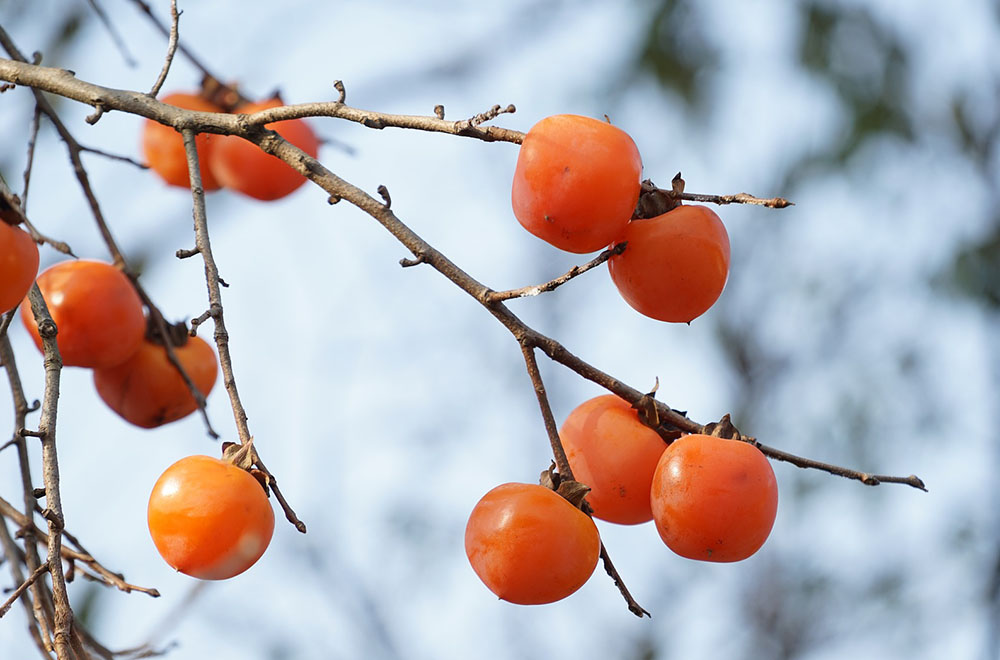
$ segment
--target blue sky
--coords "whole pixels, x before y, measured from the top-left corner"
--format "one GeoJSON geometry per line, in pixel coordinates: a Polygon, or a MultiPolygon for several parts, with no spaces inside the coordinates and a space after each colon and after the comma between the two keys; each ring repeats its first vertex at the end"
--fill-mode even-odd
{"type": "MultiPolygon", "coordinates": [[[[579,593],[558,604],[524,609],[499,602],[479,583],[465,560],[462,539],[466,516],[481,495],[503,481],[534,481],[549,462],[547,441],[517,345],[490,315],[430,268],[397,266],[407,252],[370,218],[308,186],[270,205],[223,192],[209,196],[210,231],[221,274],[236,375],[257,447],[310,532],[302,537],[279,518],[272,547],[255,568],[234,580],[206,586],[189,606],[183,601],[196,581],[175,573],[157,557],[145,528],[145,500],[159,472],[185,454],[218,452],[196,417],[149,432],[129,427],[102,406],[84,369],[64,372],[58,436],[67,524],[95,556],[136,583],[158,587],[161,599],[102,591],[96,634],[112,648],[141,644],[167,616],[171,658],[343,658],[538,657],[560,651],[581,657],[628,658],[648,642],[666,657],[739,657],[761,644],[744,624],[746,610],[810,576],[820,575],[838,588],[799,613],[812,642],[799,657],[975,657],[982,647],[981,568],[988,553],[995,443],[977,423],[995,410],[996,332],[982,310],[936,292],[928,283],[960,245],[986,231],[989,196],[953,148],[932,130],[913,145],[881,140],[838,169],[799,186],[792,209],[722,208],[733,245],[734,272],[718,306],[690,326],[664,325],[639,316],[621,300],[601,268],[548,295],[510,303],[515,313],[595,365],[642,390],[660,378],[659,398],[703,421],[717,419],[746,398],[716,332],[721,322],[750,325],[765,348],[795,364],[765,392],[755,392],[752,433],[771,446],[864,469],[924,477],[930,494],[892,485],[872,489],[824,474],[775,465],[782,497],[773,537],[757,556],[737,565],[700,565],[669,554],[652,527],[601,526],[602,535],[628,585],[654,619],[636,620],[601,570],[579,593]],[[917,351],[917,376],[897,368],[899,346],[917,351]],[[928,399],[951,414],[927,420],[918,404],[928,399]],[[875,424],[885,428],[883,441],[857,446],[875,424]],[[841,412],[860,408],[867,412],[853,427],[841,412]],[[933,188],[950,192],[947,197],[913,194],[933,188]]],[[[344,80],[349,105],[388,112],[429,115],[438,103],[456,120],[508,102],[519,109],[494,123],[523,131],[549,113],[608,114],[639,144],[646,175],[663,185],[680,169],[693,192],[778,194],[776,173],[798,155],[842,138],[844,111],[827,89],[790,64],[798,16],[786,2],[714,2],[698,7],[724,45],[709,104],[696,115],[648,79],[618,85],[648,11],[643,3],[325,3],[243,4],[182,1],[181,37],[214,70],[258,96],[280,87],[287,102],[334,100],[333,80],[344,80]]],[[[556,251],[520,229],[510,210],[509,188],[517,146],[313,119],[310,125],[331,141],[319,156],[335,173],[371,192],[384,183],[400,219],[478,279],[498,290],[544,281],[584,259],[556,251]]],[[[106,215],[127,256],[145,259],[143,282],[168,317],[193,318],[207,307],[201,262],[171,256],[192,243],[189,196],[128,165],[88,156],[87,164],[106,215]]],[[[985,22],[986,3],[973,3],[961,14],[927,2],[881,5],[916,57],[915,95],[925,115],[946,116],[936,88],[969,87],[988,72],[999,32],[985,22]],[[925,25],[955,37],[944,50],[925,25]]],[[[84,80],[120,88],[147,90],[159,71],[166,45],[128,2],[104,2],[138,66],[128,67],[96,20],[57,63],[84,80]]],[[[28,212],[43,231],[69,242],[80,257],[106,256],[58,141],[47,130],[40,141],[28,212]]],[[[112,112],[92,127],[82,121],[89,109],[65,102],[60,111],[80,142],[137,157],[140,119],[112,112]]],[[[0,96],[5,174],[21,172],[29,107],[25,90],[0,96]]],[[[38,47],[60,2],[5,5],[0,18],[26,53],[38,47]],[[19,7],[30,14],[8,25],[3,14],[19,7]]],[[[542,369],[558,421],[598,388],[543,359],[542,369]]],[[[29,398],[41,397],[41,360],[18,324],[10,331],[29,398]]],[[[0,623],[0,657],[23,657],[32,652],[17,608],[0,623]]],[[[224,391],[216,387],[208,411],[225,439],[236,435],[224,391]]],[[[164,90],[194,89],[199,74],[178,57],[164,90]]],[[[11,499],[19,487],[12,453],[0,453],[0,494],[11,499]]],[[[43,248],[43,266],[61,257],[43,248]]]]}

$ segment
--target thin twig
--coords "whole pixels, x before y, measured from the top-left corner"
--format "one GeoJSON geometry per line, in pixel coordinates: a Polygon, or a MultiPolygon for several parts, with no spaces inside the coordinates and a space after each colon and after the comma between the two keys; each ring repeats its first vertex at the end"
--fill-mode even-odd
{"type": "Polygon", "coordinates": [[[16,588],[6,602],[0,605],[0,619],[4,616],[15,602],[27,591],[36,580],[49,570],[48,564],[42,564],[33,573],[16,588]]]}
{"type": "MultiPolygon", "coordinates": [[[[187,156],[193,201],[193,214],[196,248],[203,258],[209,302],[209,313],[215,324],[214,335],[226,390],[229,395],[241,445],[247,445],[251,440],[246,413],[240,398],[235,378],[229,346],[229,336],[225,325],[218,268],[215,262],[209,235],[204,196],[194,130],[182,129],[182,135],[187,156]]],[[[278,487],[274,477],[260,459],[255,448],[253,448],[255,463],[259,469],[267,475],[269,484],[287,519],[302,533],[306,533],[306,527],[288,503],[278,487]]]]}
{"type": "Polygon", "coordinates": [[[27,147],[27,156],[25,169],[23,173],[23,183],[22,192],[20,196],[20,206],[23,213],[26,208],[30,184],[31,174],[33,167],[37,138],[40,128],[41,110],[36,103],[33,113],[33,117],[29,131],[29,135],[27,147]]]}
{"type": "MultiPolygon", "coordinates": [[[[150,6],[143,0],[131,0],[150,20],[159,31],[169,39],[171,31],[168,27],[155,16],[150,6]]],[[[206,76],[215,80],[220,80],[211,73],[203,63],[177,39],[177,50],[183,54],[189,61],[193,65],[206,76]]]]}
{"type": "MultiPolygon", "coordinates": [[[[11,574],[17,584],[25,582],[25,576],[21,569],[21,565],[26,559],[19,550],[6,524],[6,520],[0,517],[0,543],[8,560],[11,574]]],[[[37,622],[34,617],[34,609],[32,596],[29,592],[20,599],[25,610],[29,632],[41,655],[46,658],[51,658],[42,639],[37,622]]]]}
{"type": "Polygon", "coordinates": [[[612,579],[614,584],[619,590],[626,602],[629,610],[639,618],[646,617],[651,618],[651,614],[640,605],[631,594],[614,565],[606,548],[602,540],[601,544],[600,555],[605,571],[612,579]]]}
{"type": "Polygon", "coordinates": [[[78,145],[81,151],[87,153],[92,153],[109,159],[127,163],[143,170],[148,170],[149,166],[130,157],[120,154],[116,154],[100,149],[83,145],[78,145]]]}
{"type": "Polygon", "coordinates": [[[685,192],[681,193],[676,193],[669,191],[665,191],[670,196],[676,199],[722,205],[737,204],[757,205],[772,208],[786,208],[795,204],[784,198],[779,197],[764,199],[745,193],[740,193],[725,195],[702,194],[685,192]]]}
{"type": "Polygon", "coordinates": [[[171,25],[168,40],[168,47],[164,63],[159,75],[149,93],[150,96],[154,98],[158,95],[165,81],[172,63],[178,44],[178,29],[180,12],[178,12],[176,0],[170,0],[171,25]]]}
{"type": "MultiPolygon", "coordinates": [[[[6,371],[14,405],[15,417],[14,443],[17,451],[19,471],[22,483],[22,501],[29,520],[37,502],[34,496],[26,441],[19,431],[24,429],[29,406],[25,397],[9,338],[5,335],[0,337],[0,359],[6,371]]],[[[53,623],[50,610],[51,595],[36,581],[31,588],[31,599],[32,611],[39,638],[46,651],[51,654],[54,650],[52,640],[53,623]]],[[[42,564],[36,543],[45,535],[37,535],[33,532],[36,528],[33,524],[20,526],[24,547],[25,564],[29,572],[34,572],[42,564]]]]}
{"type": "Polygon", "coordinates": [[[542,284],[529,286],[498,292],[491,292],[488,297],[490,302],[500,302],[517,298],[535,296],[552,291],[574,278],[604,263],[613,256],[621,254],[625,249],[627,244],[622,242],[604,251],[587,263],[575,266],[562,275],[542,284]]]}
{"type": "MultiPolygon", "coordinates": [[[[77,548],[69,548],[66,543],[62,543],[62,556],[64,560],[73,561],[85,566],[92,572],[97,580],[106,586],[112,586],[126,593],[141,592],[156,598],[160,595],[157,589],[139,586],[127,582],[122,575],[108,569],[86,550],[75,536],[64,529],[62,533],[65,540],[77,548]]],[[[39,544],[47,544],[47,535],[37,527],[31,519],[19,511],[10,503],[0,496],[0,517],[6,518],[17,524],[22,532],[30,532],[39,544]]]]}
{"type": "Polygon", "coordinates": [[[526,367],[536,395],[557,468],[562,479],[573,480],[574,476],[559,435],[558,430],[540,373],[533,347],[526,343],[522,343],[521,348],[526,367]]]}
{"type": "Polygon", "coordinates": [[[113,42],[119,50],[123,58],[128,66],[134,67],[138,64],[129,51],[123,39],[113,25],[101,6],[98,4],[97,0],[88,0],[88,3],[99,18],[100,21],[105,27],[111,37],[113,42]]]}
{"type": "Polygon", "coordinates": [[[875,486],[885,483],[895,483],[907,485],[926,492],[927,488],[922,480],[914,474],[906,477],[873,474],[801,457],[754,441],[753,443],[767,456],[773,459],[783,461],[804,469],[815,469],[846,478],[859,481],[866,485],[875,486]]]}

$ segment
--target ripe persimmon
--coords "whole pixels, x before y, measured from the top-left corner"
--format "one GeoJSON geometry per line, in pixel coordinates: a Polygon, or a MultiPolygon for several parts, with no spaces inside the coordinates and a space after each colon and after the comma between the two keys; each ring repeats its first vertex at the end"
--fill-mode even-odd
{"type": "MultiPolygon", "coordinates": [[[[55,264],[38,275],[37,283],[58,330],[57,342],[64,365],[97,368],[114,366],[123,362],[138,350],[144,336],[146,325],[141,301],[131,282],[120,270],[105,262],[82,259],[55,264]]],[[[29,304],[21,305],[22,321],[40,351],[43,345],[29,304]]]]}
{"type": "MultiPolygon", "coordinates": [[[[181,134],[172,127],[147,119],[144,124],[142,138],[143,153],[149,167],[170,185],[186,188],[190,188],[190,180],[185,148],[181,134]]],[[[218,190],[220,185],[210,170],[208,163],[211,158],[211,153],[219,136],[207,134],[198,134],[195,140],[199,158],[199,163],[203,190],[208,191],[218,190]]],[[[222,108],[196,94],[174,93],[161,98],[161,102],[183,109],[204,112],[223,112],[222,108]]]]}
{"type": "Polygon", "coordinates": [[[666,445],[659,435],[640,421],[637,412],[629,403],[615,395],[602,395],[582,403],[569,414],[559,433],[575,478],[591,488],[586,498],[593,509],[593,515],[599,519],[621,524],[637,524],[652,520],[649,494],[654,472],[666,445]]]}
{"type": "Polygon", "coordinates": [[[576,115],[554,115],[541,120],[528,131],[520,148],[512,186],[512,205],[514,214],[525,229],[556,247],[573,253],[586,253],[605,248],[623,232],[634,211],[640,192],[641,159],[636,145],[628,134],[607,122],[576,115]]]}
{"type": "Polygon", "coordinates": [[[709,208],[696,205],[681,205],[666,213],[652,218],[632,220],[615,242],[628,242],[625,251],[610,258],[608,265],[611,277],[625,301],[640,313],[658,320],[672,322],[689,322],[709,309],[721,295],[728,277],[730,258],[730,246],[727,232],[719,217],[709,208]]]}
{"type": "MultiPolygon", "coordinates": [[[[214,146],[210,163],[211,171],[222,185],[257,199],[268,201],[281,198],[289,194],[305,183],[306,178],[280,159],[264,152],[254,144],[236,136],[221,136],[214,146]]],[[[319,141],[309,125],[301,118],[268,124],[264,127],[275,131],[285,139],[315,158],[318,152],[319,141]]],[[[238,114],[249,114],[284,105],[279,98],[262,102],[247,104],[236,109],[238,114]]]]}
{"type": "Polygon", "coordinates": [[[778,494],[774,473],[768,460],[758,448],[746,442],[692,433],[675,440],[662,455],[653,478],[650,496],[655,524],[662,539],[671,550],[685,558],[716,562],[734,562],[748,558],[761,547],[769,535],[776,517],[778,494]]]}
{"type": "Polygon", "coordinates": [[[473,569],[488,588],[500,598],[512,603],[528,605],[554,602],[572,594],[587,581],[595,569],[600,552],[600,538],[595,524],[588,516],[550,489],[537,484],[507,483],[490,490],[474,507],[467,525],[465,537],[466,552],[473,569]]]}
{"type": "Polygon", "coordinates": [[[0,219],[0,315],[14,308],[26,295],[37,274],[39,262],[39,254],[36,243],[27,232],[0,219]]]}
{"type": "MultiPolygon", "coordinates": [[[[152,428],[181,419],[197,409],[197,403],[180,374],[169,360],[164,345],[144,339],[137,351],[122,364],[94,370],[94,382],[101,399],[123,419],[143,428],[152,428]]],[[[207,396],[216,381],[218,368],[215,355],[208,343],[196,336],[188,338],[185,344],[173,347],[175,354],[189,376],[203,396],[207,396]]]]}
{"type": "Polygon", "coordinates": [[[206,456],[195,455],[184,458],[171,465],[158,479],[150,496],[147,513],[149,530],[157,550],[171,567],[192,577],[207,580],[227,579],[246,571],[262,556],[270,542],[274,527],[274,515],[266,493],[260,483],[248,472],[226,461],[206,456]]]}

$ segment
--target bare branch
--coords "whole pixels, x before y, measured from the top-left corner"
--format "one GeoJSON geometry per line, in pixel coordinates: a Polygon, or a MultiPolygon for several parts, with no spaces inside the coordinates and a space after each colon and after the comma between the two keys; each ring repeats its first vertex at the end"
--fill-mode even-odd
{"type": "MultiPolygon", "coordinates": [[[[214,257],[209,236],[206,210],[194,130],[182,129],[182,135],[186,152],[191,183],[196,249],[203,259],[210,307],[207,313],[215,323],[215,338],[225,385],[229,397],[241,444],[246,445],[251,442],[246,413],[240,398],[234,374],[229,346],[229,336],[225,325],[220,283],[222,283],[214,257]]],[[[277,486],[276,480],[259,458],[254,447],[255,464],[267,476],[269,484],[285,514],[286,518],[302,533],[306,533],[306,527],[290,506],[277,486]]],[[[192,322],[192,330],[198,327],[192,322]]]]}
{"type": "Polygon", "coordinates": [[[684,192],[675,196],[671,193],[676,199],[682,199],[686,201],[692,201],[722,205],[737,204],[757,205],[772,208],[784,208],[795,205],[794,203],[786,199],[779,197],[765,199],[756,197],[747,193],[740,193],[725,195],[719,195],[690,193],[684,192]]]}
{"type": "Polygon", "coordinates": [[[48,556],[47,561],[55,609],[53,636],[58,659],[71,658],[70,639],[74,616],[70,607],[62,565],[62,531],[64,524],[60,493],[59,472],[55,439],[59,389],[62,361],[56,341],[57,328],[51,317],[37,284],[33,284],[28,296],[43,345],[45,372],[45,386],[39,428],[41,435],[43,480],[45,489],[48,526],[48,556]]]}
{"type": "Polygon", "coordinates": [[[521,348],[526,367],[538,401],[545,427],[558,471],[563,480],[574,480],[574,476],[559,435],[557,425],[555,421],[534,353],[534,347],[522,342],[521,348]]]}
{"type": "Polygon", "coordinates": [[[88,3],[98,17],[100,21],[105,27],[111,37],[113,42],[119,50],[123,58],[128,66],[134,67],[138,64],[129,51],[123,39],[116,29],[103,9],[96,0],[88,0],[88,3]]]}
{"type": "Polygon", "coordinates": [[[787,462],[800,468],[821,470],[837,476],[859,481],[865,485],[876,486],[883,483],[896,483],[910,486],[926,492],[927,488],[922,480],[914,474],[904,477],[874,474],[863,472],[794,455],[784,451],[770,447],[755,441],[753,443],[767,456],[773,459],[787,462]]]}
{"type": "Polygon", "coordinates": [[[619,590],[626,602],[629,610],[639,618],[646,617],[651,618],[651,614],[641,606],[639,604],[630,593],[613,563],[607,550],[602,540],[601,544],[600,555],[605,571],[612,579],[615,585],[619,590]]]}
{"type": "Polygon", "coordinates": [[[604,263],[613,256],[623,253],[627,243],[621,243],[604,251],[588,263],[573,267],[564,274],[554,279],[539,285],[535,285],[499,292],[491,292],[488,297],[490,302],[500,302],[517,298],[534,296],[554,290],[574,278],[604,263]]]}
{"type": "Polygon", "coordinates": [[[168,46],[164,64],[156,81],[148,94],[154,98],[158,95],[166,79],[178,45],[178,28],[180,13],[177,9],[177,5],[176,0],[171,0],[170,4],[171,20],[171,25],[168,40],[168,46]]]}
{"type": "Polygon", "coordinates": [[[6,602],[0,605],[0,619],[8,612],[10,608],[28,589],[36,580],[49,570],[48,564],[42,564],[33,573],[16,588],[6,602]]]}

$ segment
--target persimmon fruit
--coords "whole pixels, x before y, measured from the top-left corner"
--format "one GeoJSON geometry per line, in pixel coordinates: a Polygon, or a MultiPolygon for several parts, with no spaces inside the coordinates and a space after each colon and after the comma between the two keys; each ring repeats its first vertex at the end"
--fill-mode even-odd
{"type": "Polygon", "coordinates": [[[621,524],[637,524],[649,521],[653,518],[649,495],[654,472],[660,458],[667,446],[659,435],[640,421],[637,411],[626,401],[615,395],[603,395],[591,399],[581,404],[568,415],[559,433],[575,478],[591,488],[586,498],[593,509],[593,515],[599,519],[621,524]]]}
{"type": "MultiPolygon", "coordinates": [[[[305,183],[306,178],[279,158],[266,153],[254,144],[237,136],[220,136],[213,147],[210,168],[215,177],[222,185],[254,198],[267,201],[279,199],[291,193],[305,183]]],[[[318,155],[319,140],[309,126],[302,118],[266,124],[265,128],[271,129],[314,158],[318,155]]],[[[284,105],[279,98],[247,104],[236,109],[237,114],[249,114],[284,105]]]]}
{"type": "Polygon", "coordinates": [[[39,263],[39,252],[34,241],[27,232],[0,219],[0,313],[4,313],[14,308],[26,295],[36,277],[39,263]]]}
{"type": "MultiPolygon", "coordinates": [[[[145,338],[136,352],[122,364],[94,370],[94,381],[98,394],[107,405],[126,421],[144,428],[152,428],[181,419],[197,409],[198,405],[180,374],[169,360],[164,346],[145,338]]],[[[218,366],[214,352],[207,342],[196,336],[187,339],[185,344],[173,347],[177,358],[201,394],[207,397],[217,378],[218,366]]]]}
{"type": "Polygon", "coordinates": [[[769,536],[776,517],[778,498],[777,483],[770,463],[760,450],[749,443],[699,434],[690,434],[675,440],[662,455],[655,472],[650,493],[651,505],[656,526],[661,538],[673,552],[690,559],[715,562],[735,562],[748,558],[760,548],[769,536]]]}
{"type": "Polygon", "coordinates": [[[600,538],[595,524],[588,516],[550,489],[537,484],[506,483],[488,492],[475,506],[468,521],[465,536],[466,553],[474,571],[489,589],[500,598],[512,603],[527,605],[551,603],[571,595],[587,581],[595,569],[600,553],[600,538]]]}
{"type": "Polygon", "coordinates": [[[541,120],[528,131],[520,148],[512,185],[512,205],[515,216],[526,230],[556,247],[574,253],[586,253],[605,248],[622,233],[633,213],[640,193],[641,158],[635,143],[627,133],[607,122],[576,115],[554,115],[541,120]]]}
{"type": "MultiPolygon", "coordinates": [[[[129,279],[120,270],[105,262],[81,259],[55,264],[38,275],[37,283],[58,330],[57,343],[64,365],[95,368],[112,367],[125,361],[138,349],[143,340],[146,326],[141,300],[129,279]]],[[[42,342],[29,305],[21,305],[22,321],[38,348],[42,350],[42,342]]]]}
{"type": "Polygon", "coordinates": [[[690,322],[708,310],[719,299],[728,278],[730,259],[729,238],[723,223],[711,209],[697,205],[681,205],[666,213],[652,218],[631,220],[615,242],[628,242],[624,252],[611,257],[608,263],[611,278],[627,303],[640,313],[658,320],[670,322],[690,322]]]}
{"type": "Polygon", "coordinates": [[[167,468],[155,483],[149,501],[147,512],[149,531],[159,553],[170,566],[186,575],[205,580],[219,580],[231,578],[245,571],[258,561],[270,543],[274,527],[274,514],[264,488],[250,473],[224,460],[198,455],[184,458],[167,468]]]}
{"type": "MultiPolygon", "coordinates": [[[[190,178],[185,148],[181,134],[172,127],[147,119],[144,123],[142,135],[142,146],[145,159],[150,168],[169,185],[190,188],[190,178]]],[[[198,154],[203,191],[214,191],[221,187],[208,166],[214,146],[220,136],[205,134],[198,134],[195,139],[198,154]]],[[[164,103],[183,109],[204,112],[223,112],[223,109],[199,95],[187,93],[172,93],[159,100],[164,103]]]]}

